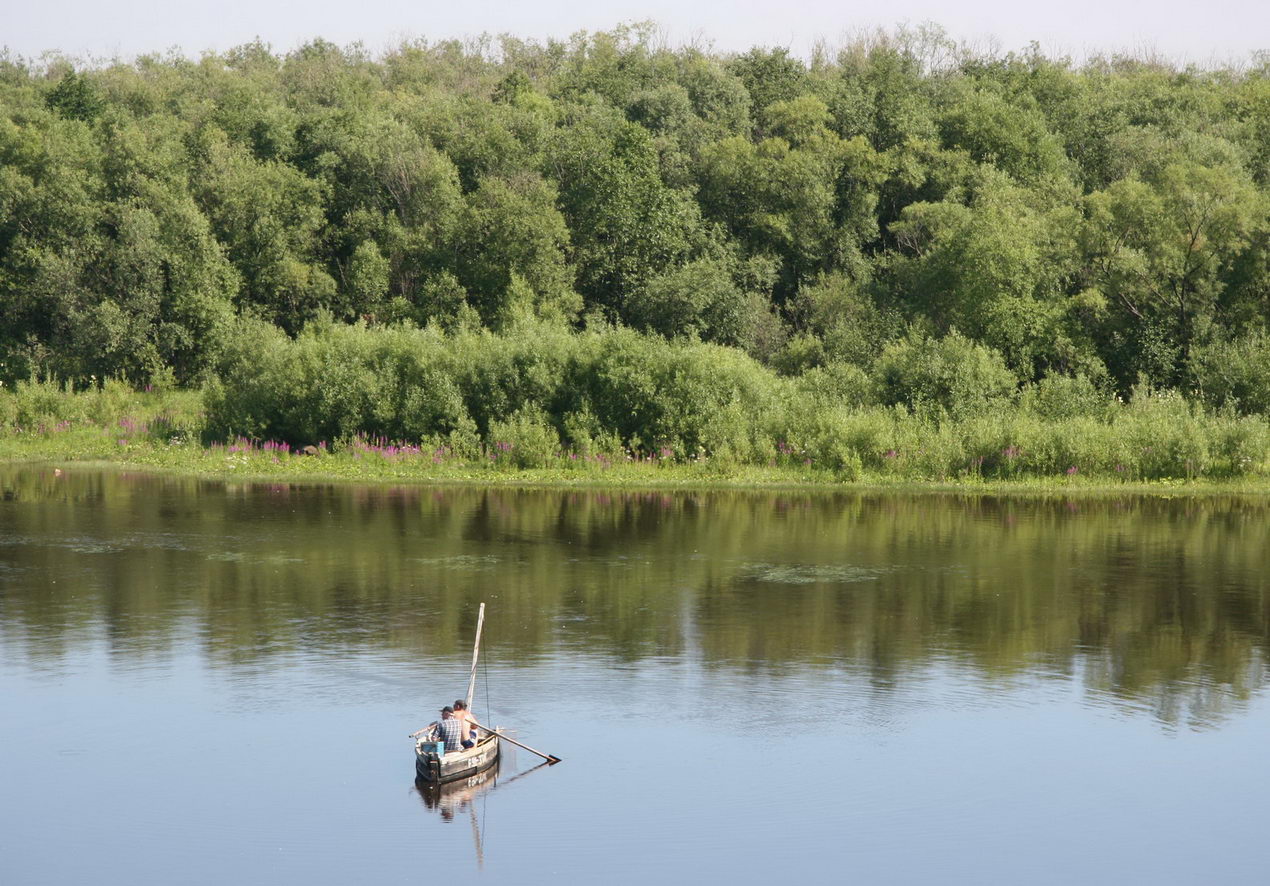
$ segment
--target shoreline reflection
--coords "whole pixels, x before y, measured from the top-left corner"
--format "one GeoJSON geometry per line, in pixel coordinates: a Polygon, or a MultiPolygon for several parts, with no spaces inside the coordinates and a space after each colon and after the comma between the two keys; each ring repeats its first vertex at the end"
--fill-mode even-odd
{"type": "Polygon", "coordinates": [[[480,600],[497,594],[496,644],[503,666],[529,665],[562,654],[624,664],[685,660],[715,672],[761,673],[853,671],[883,690],[913,682],[934,662],[951,661],[988,681],[1073,673],[1096,703],[1128,704],[1165,723],[1213,723],[1266,687],[1270,635],[1270,501],[1260,498],[1041,497],[877,492],[633,492],[455,487],[373,487],[234,483],[75,468],[0,467],[0,653],[47,673],[102,643],[116,663],[163,661],[187,649],[212,669],[260,669],[298,660],[386,654],[405,660],[464,660],[480,600]]]}

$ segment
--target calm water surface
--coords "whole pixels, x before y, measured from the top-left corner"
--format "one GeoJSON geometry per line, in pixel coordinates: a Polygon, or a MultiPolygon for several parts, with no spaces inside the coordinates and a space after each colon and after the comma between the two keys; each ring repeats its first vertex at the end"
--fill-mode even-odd
{"type": "Polygon", "coordinates": [[[263,883],[546,882],[1170,883],[1261,882],[1270,863],[1267,656],[1270,640],[1270,507],[1264,499],[1044,499],[884,494],[729,493],[663,494],[241,485],[83,470],[0,467],[0,882],[7,884],[263,883]],[[435,797],[415,789],[410,733],[463,692],[479,602],[489,604],[476,713],[565,761],[547,769],[519,751],[486,784],[435,797]]]}

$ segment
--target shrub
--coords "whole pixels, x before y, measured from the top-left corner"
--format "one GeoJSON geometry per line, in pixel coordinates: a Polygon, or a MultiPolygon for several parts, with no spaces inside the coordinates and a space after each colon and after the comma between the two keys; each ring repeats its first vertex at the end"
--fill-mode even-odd
{"type": "Polygon", "coordinates": [[[618,329],[595,336],[591,360],[574,366],[576,389],[583,392],[588,406],[603,427],[637,450],[652,451],[667,445],[678,453],[716,453],[748,458],[757,444],[755,434],[765,411],[770,408],[780,385],[774,375],[747,356],[733,349],[696,342],[669,342],[618,329]]]}
{"type": "Polygon", "coordinates": [[[301,446],[363,434],[395,440],[420,440],[432,434],[447,434],[459,428],[468,415],[447,363],[446,349],[439,331],[402,328],[375,329],[318,322],[309,326],[293,341],[269,325],[248,320],[240,322],[240,333],[222,358],[220,378],[207,386],[208,434],[213,440],[241,436],[259,439],[277,439],[301,446]]]}
{"type": "Polygon", "coordinates": [[[826,405],[830,404],[859,407],[876,404],[876,385],[866,372],[855,364],[835,362],[822,367],[815,367],[804,372],[797,380],[797,389],[800,395],[826,405]]]}
{"type": "Polygon", "coordinates": [[[878,381],[881,402],[889,405],[904,404],[918,411],[936,410],[958,417],[1000,406],[1015,391],[1017,379],[1006,366],[1000,354],[994,350],[975,343],[954,331],[940,340],[915,334],[887,345],[875,363],[874,374],[878,381]]]}
{"type": "Polygon", "coordinates": [[[1230,406],[1245,414],[1270,414],[1270,337],[1263,331],[1256,331],[1242,337],[1227,341],[1220,341],[1196,350],[1192,360],[1192,372],[1205,400],[1214,406],[1230,406]]]}
{"type": "Polygon", "coordinates": [[[1085,375],[1079,374],[1074,376],[1060,375],[1050,375],[1033,384],[1028,385],[1020,392],[1019,403],[1023,410],[1045,419],[1063,419],[1079,416],[1103,416],[1113,401],[1109,394],[1101,390],[1085,375]]]}
{"type": "Polygon", "coordinates": [[[496,464],[513,466],[517,468],[540,468],[546,466],[559,456],[559,437],[544,413],[540,409],[530,406],[516,412],[506,420],[496,420],[490,425],[489,455],[496,464]]]}
{"type": "Polygon", "coordinates": [[[1270,431],[1264,422],[1252,417],[1232,418],[1222,417],[1213,432],[1210,448],[1212,458],[1211,473],[1221,476],[1232,477],[1249,475],[1263,470],[1270,447],[1270,431]]]}
{"type": "Polygon", "coordinates": [[[589,457],[602,455],[614,459],[622,453],[623,448],[621,439],[613,431],[603,428],[590,409],[585,407],[581,410],[567,413],[562,423],[562,437],[565,444],[574,454],[584,457],[589,457]]]}
{"type": "Polygon", "coordinates": [[[1194,409],[1174,390],[1157,391],[1145,386],[1135,388],[1129,408],[1121,419],[1121,424],[1125,424],[1141,476],[1147,479],[1192,477],[1204,473],[1209,460],[1207,428],[1194,409]]]}

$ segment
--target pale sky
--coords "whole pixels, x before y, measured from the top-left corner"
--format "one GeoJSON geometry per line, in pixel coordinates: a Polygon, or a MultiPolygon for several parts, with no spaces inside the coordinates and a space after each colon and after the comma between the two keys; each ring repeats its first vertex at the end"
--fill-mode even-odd
{"type": "Polygon", "coordinates": [[[622,22],[653,20],[662,26],[669,44],[704,43],[720,51],[743,50],[755,45],[785,46],[802,55],[819,38],[834,46],[859,29],[936,22],[957,39],[1008,50],[1021,49],[1035,39],[1048,54],[1082,58],[1094,52],[1152,50],[1183,62],[1246,61],[1254,51],[1270,50],[1270,1],[1231,0],[1070,0],[1064,3],[975,0],[951,3],[934,0],[892,0],[882,3],[793,0],[710,2],[703,0],[557,0],[518,3],[507,0],[452,0],[444,3],[401,0],[165,0],[0,0],[0,46],[33,60],[50,50],[77,57],[124,57],[175,49],[193,57],[207,50],[223,50],[259,37],[282,53],[318,36],[341,45],[359,41],[375,52],[409,39],[435,40],[505,33],[527,38],[566,37],[579,30],[606,30],[622,22]]]}

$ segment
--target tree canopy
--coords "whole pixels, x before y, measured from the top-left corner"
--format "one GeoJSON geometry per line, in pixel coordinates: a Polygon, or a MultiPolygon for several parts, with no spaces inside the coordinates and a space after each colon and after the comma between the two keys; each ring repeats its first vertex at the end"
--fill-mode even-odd
{"type": "Polygon", "coordinates": [[[281,55],[257,43],[193,60],[174,54],[96,65],[0,58],[0,381],[31,377],[207,380],[236,349],[237,319],[263,320],[293,338],[315,321],[499,331],[529,317],[579,331],[596,324],[650,336],[687,337],[738,349],[788,375],[852,365],[888,390],[900,384],[902,355],[940,365],[930,398],[958,379],[953,357],[979,366],[990,352],[1009,375],[992,374],[991,390],[1067,374],[1125,394],[1142,382],[1261,411],[1270,397],[1258,365],[1270,320],[1270,62],[1263,56],[1240,68],[1195,69],[1118,56],[1078,64],[1038,53],[972,53],[934,29],[874,35],[808,59],[763,46],[738,55],[664,46],[639,26],[558,41],[412,42],[379,56],[318,41],[281,55]],[[1226,355],[1242,355],[1239,381],[1226,355]]]}

